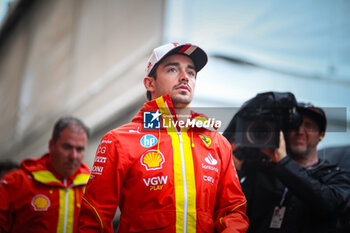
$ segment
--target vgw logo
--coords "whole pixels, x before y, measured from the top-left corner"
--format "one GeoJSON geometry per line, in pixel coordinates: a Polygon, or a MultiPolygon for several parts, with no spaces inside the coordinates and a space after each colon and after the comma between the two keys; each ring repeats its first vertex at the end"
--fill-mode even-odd
{"type": "Polygon", "coordinates": [[[143,128],[146,129],[159,129],[161,125],[161,114],[158,109],[156,112],[146,112],[146,110],[143,114],[143,128]]]}

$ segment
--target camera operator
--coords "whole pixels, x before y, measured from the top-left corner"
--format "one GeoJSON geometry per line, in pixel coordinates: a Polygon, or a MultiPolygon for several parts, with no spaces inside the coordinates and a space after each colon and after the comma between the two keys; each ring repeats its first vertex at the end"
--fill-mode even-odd
{"type": "MultiPolygon", "coordinates": [[[[280,131],[278,148],[265,148],[261,145],[257,146],[251,145],[247,147],[239,145],[235,152],[237,158],[244,160],[239,172],[242,189],[247,199],[247,214],[249,218],[250,225],[247,232],[252,233],[285,232],[315,233],[330,232],[336,232],[336,222],[350,192],[350,185],[349,174],[337,166],[317,157],[317,144],[325,137],[326,125],[326,117],[324,111],[320,108],[300,103],[296,108],[302,119],[295,127],[288,127],[280,131]]],[[[224,136],[236,147],[234,143],[238,134],[234,137],[229,132],[233,129],[225,129],[224,136]]],[[[239,127],[236,115],[232,121],[236,123],[234,131],[239,127]]]]}

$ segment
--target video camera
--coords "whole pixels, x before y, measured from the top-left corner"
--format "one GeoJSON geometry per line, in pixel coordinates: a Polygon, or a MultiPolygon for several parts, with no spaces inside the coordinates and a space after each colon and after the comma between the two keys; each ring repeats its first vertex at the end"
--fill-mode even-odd
{"type": "Polygon", "coordinates": [[[234,117],[225,131],[224,134],[227,138],[234,138],[236,145],[240,147],[255,148],[279,148],[279,139],[280,131],[285,131],[289,129],[295,129],[299,127],[302,120],[301,116],[297,110],[297,102],[294,95],[289,92],[265,92],[258,94],[253,98],[244,103],[234,117]]]}

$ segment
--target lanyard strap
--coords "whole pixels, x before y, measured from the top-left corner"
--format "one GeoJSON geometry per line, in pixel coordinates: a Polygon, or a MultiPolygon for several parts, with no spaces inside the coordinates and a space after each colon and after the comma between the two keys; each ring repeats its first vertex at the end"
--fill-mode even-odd
{"type": "Polygon", "coordinates": [[[280,203],[279,207],[280,206],[283,206],[285,200],[288,190],[287,186],[286,188],[285,186],[284,190],[280,203]]]}

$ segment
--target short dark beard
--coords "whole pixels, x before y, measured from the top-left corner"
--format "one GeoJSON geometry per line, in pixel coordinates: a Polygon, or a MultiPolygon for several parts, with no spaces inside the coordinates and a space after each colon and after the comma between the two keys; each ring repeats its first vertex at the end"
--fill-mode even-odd
{"type": "Polygon", "coordinates": [[[184,102],[185,101],[180,101],[176,98],[171,97],[172,102],[174,107],[177,107],[178,104],[185,105],[189,105],[191,102],[191,100],[186,101],[184,102]]]}
{"type": "Polygon", "coordinates": [[[306,147],[308,148],[304,151],[294,150],[293,148],[289,148],[291,158],[293,158],[295,160],[302,160],[306,159],[311,152],[312,150],[312,148],[306,147]]]}

